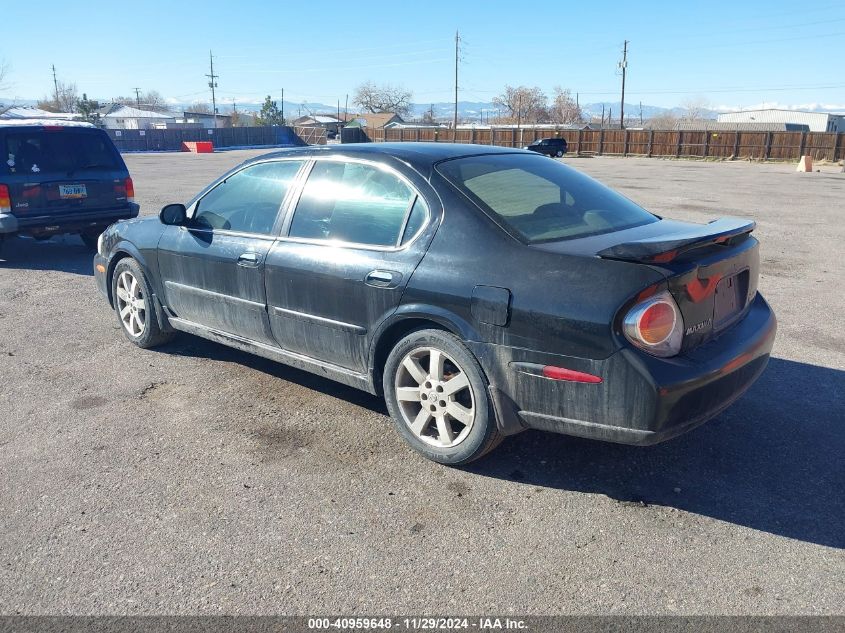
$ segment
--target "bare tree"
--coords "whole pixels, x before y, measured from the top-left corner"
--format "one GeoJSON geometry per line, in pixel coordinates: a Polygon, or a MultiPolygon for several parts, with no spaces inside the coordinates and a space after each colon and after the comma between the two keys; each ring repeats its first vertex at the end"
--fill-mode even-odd
{"type": "Polygon", "coordinates": [[[57,93],[50,96],[46,96],[37,102],[37,107],[52,112],[64,112],[68,113],[75,112],[79,101],[78,91],[75,83],[65,83],[60,81],[57,85],[58,88],[57,93]]]}
{"type": "Polygon", "coordinates": [[[648,120],[648,127],[657,130],[674,130],[678,120],[673,113],[668,110],[658,115],[653,117],[648,120]]]}
{"type": "Polygon", "coordinates": [[[356,88],[353,97],[353,102],[367,112],[375,113],[386,112],[392,112],[404,117],[410,115],[412,93],[402,87],[388,84],[378,85],[368,81],[356,88]]]}
{"type": "Polygon", "coordinates": [[[9,67],[5,60],[0,59],[0,90],[4,90],[9,87],[6,82],[9,72],[9,67]]]}
{"type": "Polygon", "coordinates": [[[552,122],[562,124],[568,124],[580,122],[583,117],[579,104],[573,99],[569,89],[562,89],[559,85],[555,89],[555,96],[549,111],[550,117],[552,122]]]}
{"type": "Polygon", "coordinates": [[[522,123],[534,123],[548,118],[547,97],[539,87],[530,88],[523,86],[516,87],[506,86],[504,93],[494,98],[492,102],[505,111],[504,119],[509,122],[522,123]]]}
{"type": "Polygon", "coordinates": [[[211,105],[205,102],[194,102],[187,111],[189,112],[203,114],[212,114],[212,109],[211,105]]]}
{"type": "Polygon", "coordinates": [[[113,99],[113,102],[132,107],[136,107],[140,104],[140,108],[160,112],[165,112],[169,110],[169,106],[164,98],[158,91],[150,90],[145,93],[141,93],[137,96],[128,97],[122,96],[113,99]]]}
{"type": "Polygon", "coordinates": [[[681,105],[685,111],[683,118],[688,121],[693,121],[701,119],[705,113],[709,108],[710,104],[708,100],[703,97],[699,96],[698,97],[690,98],[684,101],[681,105]]]}

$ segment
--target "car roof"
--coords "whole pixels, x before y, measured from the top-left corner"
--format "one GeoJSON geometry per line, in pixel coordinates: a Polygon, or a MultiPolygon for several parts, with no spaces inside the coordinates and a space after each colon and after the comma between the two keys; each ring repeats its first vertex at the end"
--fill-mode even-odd
{"type": "Polygon", "coordinates": [[[421,173],[426,173],[435,164],[444,160],[461,157],[494,154],[515,154],[528,153],[520,149],[472,144],[439,143],[431,142],[405,142],[389,143],[361,143],[298,147],[265,154],[248,162],[301,155],[306,156],[333,156],[367,158],[374,160],[392,157],[408,164],[421,173]]]}
{"type": "Polygon", "coordinates": [[[65,127],[98,129],[96,126],[88,122],[63,120],[43,119],[0,119],[0,129],[19,128],[19,127],[30,128],[43,128],[47,127],[52,128],[65,127]]]}

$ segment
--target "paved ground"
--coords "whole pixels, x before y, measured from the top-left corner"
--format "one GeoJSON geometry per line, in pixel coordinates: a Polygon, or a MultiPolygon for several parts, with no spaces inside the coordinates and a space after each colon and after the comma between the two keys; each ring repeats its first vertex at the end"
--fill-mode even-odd
{"type": "MultiPolygon", "coordinates": [[[[796,174],[791,166],[598,158],[566,160],[661,214],[700,222],[725,214],[748,215],[758,220],[764,268],[760,286],[780,317],[779,337],[770,367],[748,395],[716,420],[677,440],[652,448],[630,448],[532,432],[512,438],[490,456],[465,471],[436,466],[407,450],[392,429],[380,400],[315,377],[187,336],[159,351],[141,351],[127,344],[92,282],[89,255],[73,237],[42,244],[21,240],[12,244],[0,269],[0,613],[483,613],[842,613],[845,581],[845,294],[845,173],[796,174]]],[[[164,202],[185,200],[210,178],[256,151],[213,154],[132,155],[127,158],[144,213],[155,213],[164,202]]]]}

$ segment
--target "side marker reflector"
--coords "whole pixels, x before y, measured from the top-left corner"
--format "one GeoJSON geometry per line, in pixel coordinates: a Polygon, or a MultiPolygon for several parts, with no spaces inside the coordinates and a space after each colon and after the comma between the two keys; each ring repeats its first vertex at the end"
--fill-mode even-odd
{"type": "Polygon", "coordinates": [[[98,263],[95,265],[97,271],[101,273],[105,273],[106,271],[105,265],[98,263]]]}
{"type": "Polygon", "coordinates": [[[545,366],[542,373],[544,377],[556,380],[560,380],[587,383],[602,383],[601,377],[586,373],[564,368],[552,366],[545,366]]]}

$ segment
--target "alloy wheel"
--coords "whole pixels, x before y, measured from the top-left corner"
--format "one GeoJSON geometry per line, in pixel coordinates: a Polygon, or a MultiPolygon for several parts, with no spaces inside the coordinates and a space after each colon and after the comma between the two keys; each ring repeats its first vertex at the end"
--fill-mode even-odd
{"type": "Polygon", "coordinates": [[[118,277],[116,288],[116,295],[117,307],[120,319],[127,332],[133,337],[138,338],[144,333],[146,326],[147,309],[141,282],[129,271],[122,271],[118,277]]]}
{"type": "Polygon", "coordinates": [[[396,373],[395,382],[396,399],[403,419],[415,436],[426,443],[439,448],[451,448],[461,443],[469,435],[476,417],[475,398],[467,374],[452,357],[441,350],[433,347],[422,347],[411,351],[404,357],[396,373]]]}

